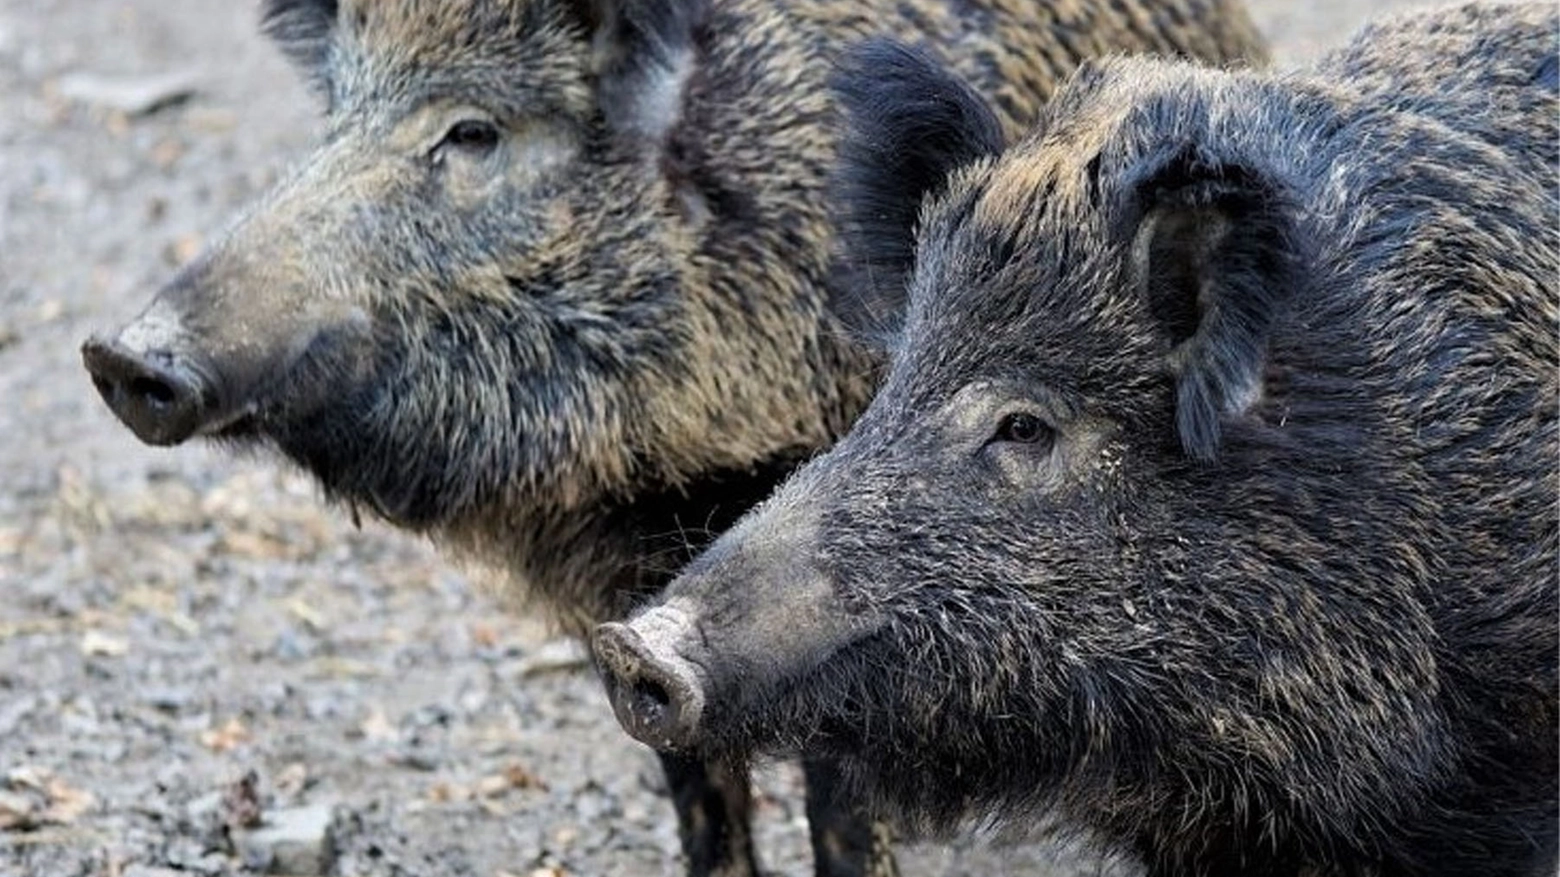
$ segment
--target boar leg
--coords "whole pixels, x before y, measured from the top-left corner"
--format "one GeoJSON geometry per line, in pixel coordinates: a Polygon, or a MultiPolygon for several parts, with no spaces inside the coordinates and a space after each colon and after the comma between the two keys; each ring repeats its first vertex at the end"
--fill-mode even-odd
{"type": "Polygon", "coordinates": [[[673,754],[659,753],[679,822],[679,834],[688,863],[689,877],[757,877],[760,873],[755,858],[749,824],[751,806],[749,775],[745,765],[735,766],[712,762],[707,763],[673,754]]]}
{"type": "Polygon", "coordinates": [[[817,877],[898,877],[898,869],[891,850],[892,833],[886,825],[873,822],[855,800],[846,794],[839,781],[839,766],[829,760],[807,759],[803,764],[807,787],[806,804],[817,877]]]}

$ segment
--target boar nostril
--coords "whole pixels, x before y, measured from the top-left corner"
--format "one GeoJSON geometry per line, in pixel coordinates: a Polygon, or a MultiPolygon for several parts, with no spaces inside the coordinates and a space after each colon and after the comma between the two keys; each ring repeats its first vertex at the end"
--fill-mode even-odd
{"type": "Polygon", "coordinates": [[[96,388],[112,411],[144,441],[159,445],[178,444],[194,434],[212,412],[206,401],[209,387],[200,379],[198,371],[188,359],[167,351],[139,351],[117,341],[92,339],[82,346],[84,363],[96,388]]]}
{"type": "Polygon", "coordinates": [[[647,719],[660,720],[671,706],[672,699],[666,688],[656,681],[640,677],[633,685],[633,694],[639,710],[647,719]]]}
{"type": "Polygon", "coordinates": [[[166,382],[152,378],[142,377],[131,380],[128,388],[130,393],[158,406],[165,407],[174,403],[177,399],[178,395],[174,388],[166,382]]]}
{"type": "Polygon", "coordinates": [[[610,696],[620,721],[633,736],[657,748],[683,748],[694,742],[703,708],[702,684],[690,667],[674,656],[659,654],[640,634],[627,624],[615,622],[601,625],[594,639],[595,651],[608,678],[610,696]]]}

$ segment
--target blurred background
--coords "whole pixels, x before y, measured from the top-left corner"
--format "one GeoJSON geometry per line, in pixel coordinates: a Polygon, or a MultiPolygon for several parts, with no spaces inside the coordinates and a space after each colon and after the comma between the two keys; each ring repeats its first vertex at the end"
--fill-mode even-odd
{"type": "MultiPolygon", "coordinates": [[[[489,592],[417,541],[322,506],[310,482],[267,461],[234,459],[195,445],[165,452],[142,447],[104,409],[79,363],[78,345],[90,330],[114,327],[143,306],[157,286],[309,145],[317,107],[256,28],[256,3],[203,0],[0,0],[0,875],[151,877],[253,873],[531,877],[680,874],[675,823],[651,753],[620,733],[578,647],[499,607],[489,592]]],[[[1104,866],[1040,843],[975,837],[904,852],[905,876],[1097,873],[1104,866]]],[[[1254,0],[1250,4],[1284,64],[1308,58],[1378,12],[1421,4],[1414,0],[1254,0]]],[[[775,765],[761,771],[759,847],[767,868],[784,875],[811,873],[796,771],[775,765]]]]}

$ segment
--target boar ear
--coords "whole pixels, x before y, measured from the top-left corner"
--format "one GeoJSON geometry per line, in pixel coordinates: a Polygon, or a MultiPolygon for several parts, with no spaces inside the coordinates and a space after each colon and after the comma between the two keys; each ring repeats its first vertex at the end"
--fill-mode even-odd
{"type": "Polygon", "coordinates": [[[298,66],[316,88],[324,88],[329,51],[339,7],[338,0],[264,0],[261,12],[261,25],[263,32],[275,42],[294,64],[298,66]]]}
{"type": "Polygon", "coordinates": [[[880,37],[862,43],[846,53],[832,81],[845,118],[833,195],[844,241],[843,276],[839,279],[832,310],[863,341],[894,334],[903,318],[907,279],[915,260],[915,239],[923,201],[942,186],[952,171],[1001,151],[1003,138],[1000,122],[981,96],[924,52],[880,37]]]}
{"type": "Polygon", "coordinates": [[[1243,414],[1260,399],[1270,334],[1299,283],[1303,261],[1290,202],[1274,177],[1246,164],[1220,158],[1199,147],[1181,145],[1147,161],[1129,182],[1136,227],[1132,258],[1151,313],[1172,346],[1170,363],[1177,385],[1176,425],[1181,444],[1189,456],[1205,463],[1216,459],[1220,447],[1222,418],[1243,414]]]}
{"type": "Polygon", "coordinates": [[[623,143],[662,144],[679,119],[685,85],[696,59],[695,34],[709,14],[709,0],[563,0],[569,15],[592,40],[597,86],[597,100],[606,122],[623,143]]]}

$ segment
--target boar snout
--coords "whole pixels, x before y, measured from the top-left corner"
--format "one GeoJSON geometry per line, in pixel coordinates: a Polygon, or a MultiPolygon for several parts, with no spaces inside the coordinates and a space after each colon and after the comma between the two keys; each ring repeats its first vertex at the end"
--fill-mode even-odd
{"type": "Polygon", "coordinates": [[[168,347],[139,344],[128,330],[117,339],[95,336],[84,343],[82,349],[83,362],[94,384],[112,412],[144,442],[153,445],[176,445],[189,438],[210,422],[216,413],[215,395],[209,381],[195,362],[168,347]]]}
{"type": "Polygon", "coordinates": [[[690,748],[698,734],[705,703],[705,685],[696,668],[677,653],[674,643],[681,638],[684,618],[664,610],[653,610],[631,623],[607,623],[598,627],[592,640],[617,718],[630,735],[660,751],[675,751],[690,748]]]}

